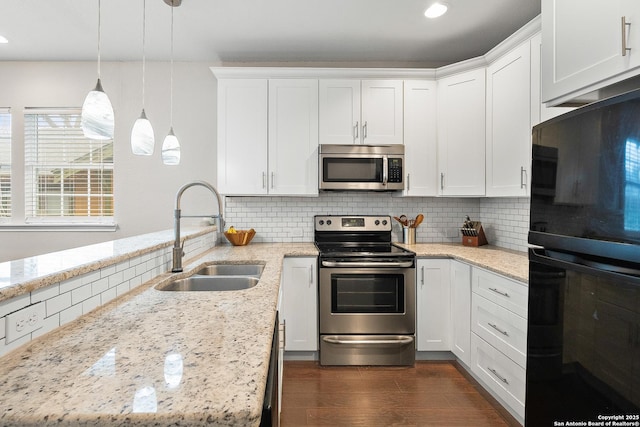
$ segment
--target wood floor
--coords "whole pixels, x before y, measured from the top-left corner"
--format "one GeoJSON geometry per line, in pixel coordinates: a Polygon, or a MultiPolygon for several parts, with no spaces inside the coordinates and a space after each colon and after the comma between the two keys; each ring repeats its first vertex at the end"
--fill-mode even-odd
{"type": "Polygon", "coordinates": [[[316,362],[300,361],[284,361],[281,427],[315,426],[456,426],[473,427],[521,426],[518,422],[514,419],[465,372],[454,362],[417,361],[414,367],[322,367],[316,362]]]}

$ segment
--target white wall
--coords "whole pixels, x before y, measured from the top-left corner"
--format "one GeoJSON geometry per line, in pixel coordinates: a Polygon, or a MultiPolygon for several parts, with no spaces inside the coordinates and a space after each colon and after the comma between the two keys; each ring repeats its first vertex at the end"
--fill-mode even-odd
{"type": "MultiPolygon", "coordinates": [[[[161,144],[169,129],[170,68],[168,63],[147,63],[145,110],[154,128],[156,139],[155,154],[151,157],[133,156],[130,147],[130,130],[141,109],[141,64],[137,62],[102,63],[102,84],[113,105],[116,119],[114,152],[115,170],[114,175],[115,213],[118,229],[114,232],[54,232],[10,231],[0,228],[0,262],[169,228],[173,227],[173,210],[176,192],[181,185],[193,180],[205,180],[215,184],[216,81],[209,68],[210,64],[174,62],[174,105],[173,125],[182,147],[181,165],[169,167],[162,164],[160,153],[161,144]]],[[[69,62],[49,63],[27,62],[0,62],[0,107],[10,107],[12,112],[12,174],[14,222],[22,222],[24,218],[23,139],[22,111],[26,107],[81,107],[85,96],[95,86],[97,74],[96,62],[69,62]]],[[[216,211],[215,204],[204,188],[195,187],[186,192],[181,205],[184,214],[207,214],[216,211]]]]}

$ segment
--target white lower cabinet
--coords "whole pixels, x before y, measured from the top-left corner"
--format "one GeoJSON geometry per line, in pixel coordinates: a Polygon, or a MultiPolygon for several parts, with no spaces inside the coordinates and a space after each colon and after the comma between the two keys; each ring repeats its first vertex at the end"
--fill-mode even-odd
{"type": "Polygon", "coordinates": [[[471,345],[470,341],[471,329],[471,266],[467,264],[453,260],[451,263],[451,287],[450,291],[451,301],[451,350],[456,357],[469,367],[471,361],[470,356],[471,345]]]}
{"type": "Polygon", "coordinates": [[[484,382],[490,389],[494,393],[500,398],[522,419],[524,418],[525,388],[526,375],[525,368],[517,364],[481,338],[473,333],[471,339],[472,344],[471,353],[471,366],[472,372],[484,382]]]}
{"type": "Polygon", "coordinates": [[[417,259],[417,302],[416,349],[420,351],[450,351],[450,340],[449,334],[451,314],[450,305],[450,259],[417,259]]]}
{"type": "Polygon", "coordinates": [[[472,293],[471,316],[472,320],[471,349],[471,370],[489,389],[495,395],[503,401],[517,418],[524,420],[525,384],[526,379],[527,317],[528,289],[526,285],[480,268],[472,267],[472,293]]]}
{"type": "Polygon", "coordinates": [[[281,309],[281,316],[285,329],[285,340],[284,347],[285,351],[318,351],[317,276],[317,257],[286,257],[283,262],[281,285],[282,300],[281,309]]]}

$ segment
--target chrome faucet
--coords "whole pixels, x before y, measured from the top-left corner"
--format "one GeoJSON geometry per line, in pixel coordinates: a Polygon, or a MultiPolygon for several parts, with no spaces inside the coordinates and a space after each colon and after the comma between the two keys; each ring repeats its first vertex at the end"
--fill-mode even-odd
{"type": "Polygon", "coordinates": [[[173,250],[172,272],[182,272],[182,258],[184,255],[183,245],[181,244],[180,231],[180,221],[181,217],[207,217],[216,218],[216,224],[219,231],[224,229],[224,221],[222,213],[222,203],[221,198],[217,190],[210,184],[204,181],[194,181],[184,185],[177,191],[174,214],[174,226],[175,240],[173,250]],[[186,189],[193,186],[202,186],[210,190],[216,197],[218,205],[218,215],[197,215],[181,216],[180,202],[182,195],[186,189]]]}

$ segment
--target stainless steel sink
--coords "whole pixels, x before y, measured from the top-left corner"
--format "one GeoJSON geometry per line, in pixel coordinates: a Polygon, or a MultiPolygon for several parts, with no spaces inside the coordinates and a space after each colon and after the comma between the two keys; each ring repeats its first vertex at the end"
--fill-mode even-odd
{"type": "Polygon", "coordinates": [[[156,289],[162,291],[232,291],[252,288],[258,283],[259,279],[255,277],[243,276],[197,276],[193,276],[176,280],[163,286],[157,286],[156,289]]]}
{"type": "Polygon", "coordinates": [[[195,273],[196,275],[217,276],[249,276],[260,277],[265,265],[257,264],[212,264],[201,269],[195,273]]]}

